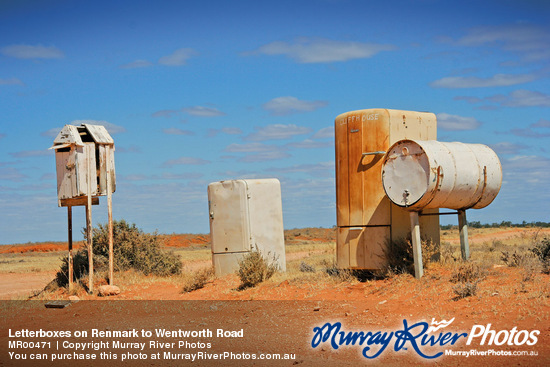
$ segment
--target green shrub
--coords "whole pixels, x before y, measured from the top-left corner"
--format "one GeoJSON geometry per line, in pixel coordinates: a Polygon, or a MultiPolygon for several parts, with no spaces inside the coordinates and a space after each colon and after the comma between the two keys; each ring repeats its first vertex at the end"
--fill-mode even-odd
{"type": "MultiPolygon", "coordinates": [[[[73,253],[73,279],[75,282],[88,276],[89,265],[87,248],[83,248],[73,253]]],[[[54,281],[58,287],[63,287],[68,285],[68,271],[69,267],[68,262],[68,256],[65,256],[61,259],[62,263],[57,273],[54,281]]],[[[94,260],[94,270],[99,271],[108,270],[108,258],[98,255],[94,255],[93,262],[94,260]]]]}
{"type": "Polygon", "coordinates": [[[239,287],[242,290],[251,287],[253,287],[262,282],[272,277],[278,270],[278,265],[276,262],[276,258],[268,259],[261,254],[256,247],[256,248],[243,257],[239,262],[239,268],[237,271],[237,275],[239,276],[241,283],[239,287]]]}
{"type": "MultiPolygon", "coordinates": [[[[114,267],[118,270],[127,270],[131,268],[139,271],[145,274],[152,274],[162,276],[180,273],[182,265],[179,257],[171,252],[164,251],[161,247],[162,245],[162,237],[155,232],[150,234],[142,231],[133,224],[128,224],[125,220],[113,221],[113,239],[114,267]]],[[[93,239],[94,253],[108,258],[109,247],[108,236],[108,226],[100,224],[93,231],[93,239]]]]}
{"type": "MultiPolygon", "coordinates": [[[[145,233],[133,224],[128,224],[125,220],[115,221],[113,223],[113,259],[114,270],[119,271],[134,269],[146,275],[150,274],[165,276],[181,273],[182,265],[180,258],[172,252],[168,252],[162,249],[162,239],[156,232],[151,234],[145,233]]],[[[93,241],[94,271],[108,271],[109,242],[108,238],[108,225],[99,224],[97,228],[93,228],[93,241]]],[[[77,251],[73,257],[74,280],[82,279],[88,272],[88,251],[86,247],[77,251]]],[[[56,275],[56,281],[60,287],[68,284],[68,258],[64,256],[60,270],[56,275]]]]}

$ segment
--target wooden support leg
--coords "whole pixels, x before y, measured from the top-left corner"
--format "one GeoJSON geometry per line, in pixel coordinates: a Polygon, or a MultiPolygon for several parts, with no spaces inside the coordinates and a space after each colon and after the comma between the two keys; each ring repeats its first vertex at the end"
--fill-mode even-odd
{"type": "Polygon", "coordinates": [[[109,285],[113,285],[113,248],[113,229],[112,206],[111,178],[110,159],[110,146],[106,146],[106,160],[105,158],[106,166],[106,177],[107,193],[108,215],[108,224],[109,246],[109,285]]]}
{"type": "Polygon", "coordinates": [[[89,196],[88,204],[86,206],[86,230],[87,244],[89,265],[88,280],[88,291],[91,295],[93,292],[93,271],[94,273],[93,264],[93,245],[92,222],[92,212],[91,208],[92,206],[90,202],[92,198],[89,196]]]}
{"type": "Polygon", "coordinates": [[[73,291],[73,258],[72,249],[73,245],[72,240],[72,206],[67,206],[68,218],[68,273],[69,291],[73,291]]]}
{"type": "Polygon", "coordinates": [[[468,231],[468,227],[465,210],[458,210],[458,217],[459,227],[460,239],[462,259],[465,261],[469,259],[470,253],[469,248],[468,231]]]}
{"type": "Polygon", "coordinates": [[[93,244],[92,221],[92,180],[96,181],[95,180],[95,167],[92,163],[91,158],[91,154],[95,153],[88,145],[87,156],[87,166],[88,170],[87,175],[87,193],[86,216],[87,240],[88,251],[89,265],[89,276],[88,283],[89,293],[92,294],[93,292],[93,244]]]}
{"type": "Polygon", "coordinates": [[[413,253],[415,273],[415,278],[420,279],[423,275],[423,268],[422,255],[421,242],[419,220],[419,216],[418,212],[410,211],[411,234],[413,253]]]}

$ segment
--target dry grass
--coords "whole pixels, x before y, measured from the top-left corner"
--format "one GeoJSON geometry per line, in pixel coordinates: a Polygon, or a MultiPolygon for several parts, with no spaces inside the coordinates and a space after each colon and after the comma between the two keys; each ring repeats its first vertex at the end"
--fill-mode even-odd
{"type": "Polygon", "coordinates": [[[66,253],[64,252],[57,252],[41,253],[30,252],[26,253],[6,253],[0,254],[0,273],[21,273],[57,271],[62,261],[60,257],[66,253]]]}
{"type": "Polygon", "coordinates": [[[475,262],[467,261],[457,266],[451,275],[449,282],[454,283],[453,291],[456,295],[456,299],[460,299],[476,295],[477,293],[478,285],[485,277],[488,272],[475,262]]]}
{"type": "Polygon", "coordinates": [[[256,248],[243,257],[239,262],[239,268],[237,272],[241,282],[239,289],[244,289],[253,287],[270,278],[279,270],[276,257],[269,254],[269,253],[265,256],[256,248]]]}
{"type": "MultiPolygon", "coordinates": [[[[469,242],[472,262],[477,264],[482,272],[492,279],[490,283],[481,276],[474,280],[469,279],[467,273],[475,273],[474,269],[465,269],[461,259],[460,245],[451,243],[446,240],[454,235],[450,230],[448,235],[442,235],[441,262],[426,264],[429,270],[420,282],[413,279],[410,275],[399,272],[391,273],[380,283],[376,280],[372,280],[372,289],[385,288],[377,294],[385,293],[389,299],[398,298],[402,287],[416,287],[426,294],[437,294],[436,300],[443,291],[456,296],[465,295],[490,298],[497,292],[502,299],[508,295],[513,295],[535,304],[547,304],[550,286],[544,282],[538,266],[535,262],[526,262],[521,264],[516,274],[518,279],[512,282],[506,277],[506,285],[500,284],[496,278],[508,276],[500,272],[488,269],[497,266],[506,265],[501,258],[503,251],[514,251],[525,254],[541,238],[531,232],[494,240],[469,242]],[[457,282],[450,284],[450,280],[456,278],[457,282]],[[462,288],[452,291],[458,285],[462,288]]],[[[310,242],[304,243],[286,244],[287,272],[277,272],[258,289],[259,293],[263,288],[275,289],[283,283],[312,294],[321,289],[343,289],[360,281],[352,272],[339,270],[334,266],[336,245],[333,241],[325,242],[310,242]]],[[[185,270],[183,274],[169,277],[147,276],[132,270],[117,272],[115,276],[115,283],[124,293],[136,289],[146,289],[160,283],[172,285],[178,289],[199,289],[199,285],[209,278],[191,270],[204,268],[204,263],[211,261],[211,252],[209,248],[200,247],[176,248],[174,252],[180,255],[185,270]]],[[[52,253],[0,254],[0,272],[12,272],[23,273],[39,270],[54,271],[59,267],[60,257],[65,252],[52,253]]],[[[57,299],[66,298],[68,292],[61,290],[40,294],[39,299],[57,299]]],[[[489,228],[470,232],[497,232],[497,229],[489,228]]],[[[73,294],[85,294],[85,289],[76,289],[73,294]]],[[[520,317],[529,317],[527,313],[520,317]]],[[[218,280],[207,280],[212,281],[217,284],[218,280]]],[[[131,297],[138,297],[137,293],[131,297]]],[[[436,304],[434,308],[441,307],[436,304]]],[[[284,292],[284,287],[279,290],[284,292]]]]}
{"type": "Polygon", "coordinates": [[[214,276],[214,267],[206,267],[194,272],[187,277],[182,288],[182,292],[186,293],[194,291],[203,288],[214,276]]]}

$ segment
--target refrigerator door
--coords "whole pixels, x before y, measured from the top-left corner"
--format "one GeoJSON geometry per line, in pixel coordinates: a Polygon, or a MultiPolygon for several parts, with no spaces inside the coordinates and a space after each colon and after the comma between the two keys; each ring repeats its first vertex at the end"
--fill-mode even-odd
{"type": "Polygon", "coordinates": [[[248,186],[245,180],[233,180],[211,183],[208,187],[209,213],[212,248],[212,253],[226,253],[250,251],[251,247],[250,223],[249,222],[248,186]]]}

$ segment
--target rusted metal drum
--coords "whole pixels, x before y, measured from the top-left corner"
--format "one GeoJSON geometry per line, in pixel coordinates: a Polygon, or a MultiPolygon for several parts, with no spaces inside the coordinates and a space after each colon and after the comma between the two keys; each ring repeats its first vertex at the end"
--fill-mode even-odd
{"type": "Polygon", "coordinates": [[[464,209],[473,208],[477,209],[485,207],[491,203],[497,195],[500,189],[502,181],[502,171],[500,162],[495,152],[484,144],[466,144],[458,142],[441,142],[433,140],[400,140],[390,147],[383,160],[382,173],[382,182],[386,194],[393,203],[412,211],[419,211],[424,209],[435,208],[464,209]]]}

